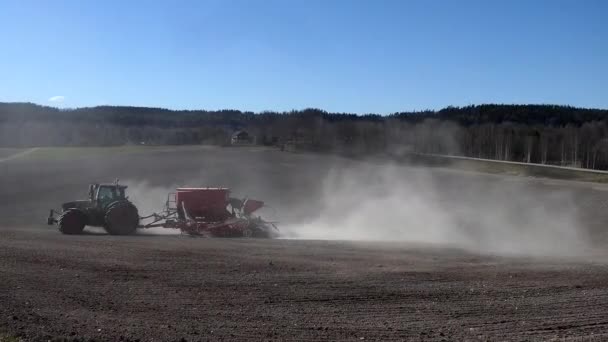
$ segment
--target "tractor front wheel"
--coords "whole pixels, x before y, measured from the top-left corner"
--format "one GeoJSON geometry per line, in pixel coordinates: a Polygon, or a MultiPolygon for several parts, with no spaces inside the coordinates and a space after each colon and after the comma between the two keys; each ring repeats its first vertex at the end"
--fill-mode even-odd
{"type": "Polygon", "coordinates": [[[86,223],[85,215],[81,211],[74,209],[68,209],[59,217],[58,221],[59,231],[64,234],[73,235],[82,233],[86,223]]]}
{"type": "Polygon", "coordinates": [[[105,228],[108,233],[112,235],[129,235],[134,233],[139,223],[139,217],[137,209],[131,202],[119,202],[112,204],[108,208],[105,217],[105,228]]]}

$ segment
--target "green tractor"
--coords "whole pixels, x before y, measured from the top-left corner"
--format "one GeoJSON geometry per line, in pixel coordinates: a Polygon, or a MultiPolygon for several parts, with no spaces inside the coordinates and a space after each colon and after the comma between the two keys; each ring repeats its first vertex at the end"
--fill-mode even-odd
{"type": "Polygon", "coordinates": [[[57,224],[61,233],[66,234],[81,234],[85,226],[90,226],[103,227],[109,234],[116,235],[126,235],[134,233],[139,225],[139,216],[137,208],[133,203],[129,201],[125,193],[127,186],[116,183],[106,184],[91,184],[89,187],[89,198],[86,200],[80,200],[69,202],[63,204],[61,213],[51,209],[47,222],[50,225],[57,224]]]}

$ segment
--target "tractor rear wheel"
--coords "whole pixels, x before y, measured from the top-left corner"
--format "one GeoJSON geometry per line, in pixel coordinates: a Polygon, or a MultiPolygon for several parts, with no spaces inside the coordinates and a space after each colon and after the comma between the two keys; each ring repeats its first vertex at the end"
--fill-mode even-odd
{"type": "Polygon", "coordinates": [[[81,234],[86,224],[86,219],[84,214],[80,211],[76,209],[68,209],[62,213],[58,220],[59,231],[64,234],[70,235],[81,234]]]}
{"type": "Polygon", "coordinates": [[[139,217],[137,209],[131,202],[124,201],[126,202],[117,202],[110,205],[107,210],[105,217],[105,228],[108,233],[112,235],[129,235],[134,233],[139,223],[139,217]]]}

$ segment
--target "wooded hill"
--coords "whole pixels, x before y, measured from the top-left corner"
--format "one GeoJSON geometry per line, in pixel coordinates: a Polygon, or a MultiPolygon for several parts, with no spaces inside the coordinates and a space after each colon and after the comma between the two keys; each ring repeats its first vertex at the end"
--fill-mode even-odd
{"type": "Polygon", "coordinates": [[[461,107],[448,107],[437,111],[401,112],[386,116],[372,114],[358,115],[343,113],[330,113],[317,109],[309,109],[287,112],[267,112],[257,113],[234,110],[207,111],[203,110],[183,110],[177,111],[159,108],[104,106],[66,110],[26,103],[0,103],[0,146],[93,146],[135,144],[228,144],[232,133],[237,130],[245,130],[255,136],[258,144],[283,144],[288,142],[299,147],[321,151],[367,154],[388,152],[393,154],[414,153],[448,154],[491,159],[550,164],[600,169],[608,169],[608,110],[578,108],[566,106],[542,105],[498,105],[492,104],[461,107]]]}

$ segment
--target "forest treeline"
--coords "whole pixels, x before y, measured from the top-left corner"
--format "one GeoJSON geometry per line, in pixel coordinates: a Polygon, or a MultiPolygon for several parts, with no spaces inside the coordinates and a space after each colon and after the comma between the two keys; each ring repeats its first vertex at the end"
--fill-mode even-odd
{"type": "Polygon", "coordinates": [[[207,111],[203,110],[172,110],[157,108],[112,106],[71,109],[60,109],[27,103],[0,103],[0,146],[20,147],[31,146],[94,146],[136,144],[229,144],[232,133],[242,129],[255,137],[258,144],[290,144],[296,147],[321,151],[364,154],[385,153],[397,154],[422,153],[444,154],[512,161],[538,163],[600,169],[608,169],[608,110],[549,105],[478,105],[463,107],[448,107],[437,111],[401,112],[383,116],[373,114],[359,115],[344,113],[330,113],[317,109],[308,109],[286,112],[267,112],[257,113],[234,110],[207,111]]]}

